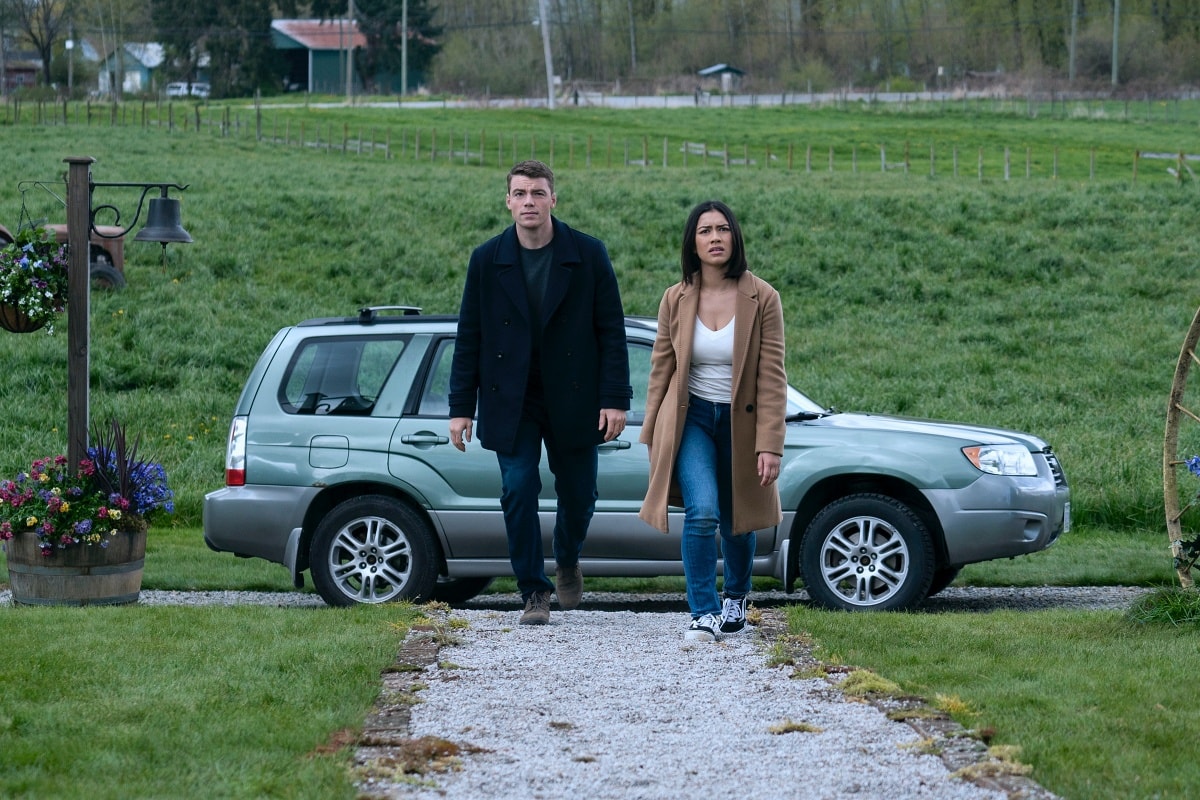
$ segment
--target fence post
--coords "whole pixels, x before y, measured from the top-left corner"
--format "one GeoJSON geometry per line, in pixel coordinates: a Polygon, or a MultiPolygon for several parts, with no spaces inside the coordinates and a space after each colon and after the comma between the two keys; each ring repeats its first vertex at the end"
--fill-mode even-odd
{"type": "Polygon", "coordinates": [[[1010,178],[1010,149],[1006,146],[1004,150],[1004,180],[1007,182],[1010,178]]]}
{"type": "Polygon", "coordinates": [[[1134,154],[1133,163],[1133,183],[1136,184],[1138,175],[1138,167],[1140,156],[1140,151],[1135,150],[1134,154]]]}
{"type": "Polygon", "coordinates": [[[664,136],[663,141],[663,150],[662,165],[665,170],[668,165],[668,137],[664,136]]]}
{"type": "Polygon", "coordinates": [[[886,172],[886,146],[881,144],[880,146],[881,168],[881,173],[886,172]]]}

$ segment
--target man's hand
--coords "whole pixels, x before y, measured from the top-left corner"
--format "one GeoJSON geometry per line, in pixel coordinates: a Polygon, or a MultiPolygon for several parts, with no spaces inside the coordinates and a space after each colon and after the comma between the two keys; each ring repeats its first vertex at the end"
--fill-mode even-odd
{"type": "Polygon", "coordinates": [[[600,411],[598,430],[604,431],[604,441],[607,442],[612,440],[621,434],[625,428],[626,420],[626,412],[623,410],[602,408],[600,411]]]}
{"type": "Polygon", "coordinates": [[[450,419],[450,436],[452,444],[460,451],[465,452],[465,442],[470,442],[472,438],[472,428],[473,420],[469,417],[457,417],[450,419]]]}

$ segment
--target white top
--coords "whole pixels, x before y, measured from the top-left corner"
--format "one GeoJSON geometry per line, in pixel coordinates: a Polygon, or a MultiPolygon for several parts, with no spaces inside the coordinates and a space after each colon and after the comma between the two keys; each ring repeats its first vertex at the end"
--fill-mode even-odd
{"type": "Polygon", "coordinates": [[[710,330],[696,317],[694,338],[688,384],[689,392],[708,401],[727,404],[731,402],[734,334],[734,318],[730,320],[724,327],[716,331],[710,330]]]}

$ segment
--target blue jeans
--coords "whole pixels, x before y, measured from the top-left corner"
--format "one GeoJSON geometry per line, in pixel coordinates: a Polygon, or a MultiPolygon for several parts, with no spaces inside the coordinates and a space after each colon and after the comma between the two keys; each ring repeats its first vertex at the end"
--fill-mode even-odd
{"type": "Polygon", "coordinates": [[[687,600],[694,619],[709,613],[720,615],[721,602],[716,590],[717,532],[720,532],[724,557],[724,588],[727,595],[738,597],[747,595],[750,591],[756,540],[754,532],[734,536],[732,529],[732,484],[730,406],[701,399],[693,395],[690,400],[676,462],[676,476],[683,495],[685,514],[682,539],[682,554],[687,587],[687,600]]]}
{"type": "Polygon", "coordinates": [[[559,567],[570,568],[577,565],[596,502],[597,450],[595,446],[573,449],[563,449],[557,446],[543,410],[531,403],[522,415],[512,451],[497,454],[502,480],[501,502],[506,528],[510,560],[519,590],[525,601],[535,592],[552,592],[555,586],[545,575],[545,560],[538,509],[538,499],[542,486],[539,469],[543,440],[557,496],[557,511],[553,537],[554,556],[559,567]]]}

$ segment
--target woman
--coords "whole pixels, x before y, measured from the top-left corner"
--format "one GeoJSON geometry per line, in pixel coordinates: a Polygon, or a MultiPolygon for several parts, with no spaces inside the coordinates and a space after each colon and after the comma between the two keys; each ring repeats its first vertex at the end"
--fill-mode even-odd
{"type": "Polygon", "coordinates": [[[741,231],[732,210],[723,203],[711,199],[694,207],[686,221],[681,252],[682,280],[666,290],[660,304],[647,395],[645,420],[640,439],[648,447],[651,480],[639,517],[662,532],[668,532],[667,504],[684,507],[682,553],[692,620],[684,639],[714,642],[724,635],[744,631],[755,549],[755,530],[777,525],[782,518],[777,486],[785,435],[786,393],[783,316],[779,293],[748,271],[741,231]],[[716,593],[717,531],[724,554],[724,602],[716,593]]]}

